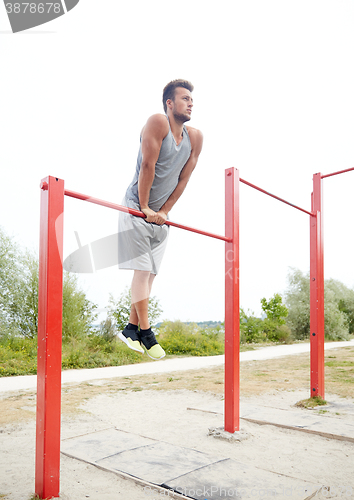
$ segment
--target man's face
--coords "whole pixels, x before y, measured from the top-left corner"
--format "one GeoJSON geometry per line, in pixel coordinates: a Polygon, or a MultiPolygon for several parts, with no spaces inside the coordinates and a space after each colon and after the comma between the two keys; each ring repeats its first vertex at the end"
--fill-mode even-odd
{"type": "Polygon", "coordinates": [[[175,94],[174,99],[170,101],[172,108],[171,107],[174,118],[178,121],[180,121],[183,123],[191,119],[191,115],[193,104],[193,100],[191,92],[187,89],[178,86],[175,90],[175,94]]]}

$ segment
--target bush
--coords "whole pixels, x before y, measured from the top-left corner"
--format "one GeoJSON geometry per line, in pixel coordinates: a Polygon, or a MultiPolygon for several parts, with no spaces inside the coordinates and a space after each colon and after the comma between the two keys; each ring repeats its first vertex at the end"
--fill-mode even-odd
{"type": "Polygon", "coordinates": [[[158,340],[160,344],[166,352],[166,354],[174,355],[183,354],[183,355],[198,356],[218,355],[224,353],[224,345],[223,336],[220,332],[220,328],[213,329],[201,328],[195,324],[186,324],[179,321],[164,321],[158,331],[158,340]]]}
{"type": "Polygon", "coordinates": [[[244,310],[241,307],[240,312],[240,331],[241,343],[257,343],[262,342],[266,340],[266,335],[264,331],[264,323],[262,319],[255,317],[252,312],[248,311],[249,314],[246,314],[244,310]]]}
{"type": "Polygon", "coordinates": [[[0,336],[0,357],[1,361],[0,372],[0,376],[7,376],[33,374],[36,374],[37,368],[37,338],[31,338],[17,337],[13,335],[4,334],[0,336]]]}
{"type": "Polygon", "coordinates": [[[110,366],[117,366],[136,363],[142,360],[141,355],[127,348],[124,344],[117,340],[110,342],[105,341],[99,333],[93,333],[84,338],[72,338],[63,344],[62,365],[63,369],[76,368],[90,368],[110,366]]]}
{"type": "Polygon", "coordinates": [[[266,318],[263,323],[264,323],[264,332],[268,340],[272,342],[283,343],[292,343],[292,337],[290,328],[284,324],[280,324],[276,321],[266,318]]]}
{"type": "MultiPolygon", "coordinates": [[[[116,366],[136,363],[141,362],[143,358],[140,354],[129,349],[121,342],[115,339],[110,342],[105,341],[103,337],[98,333],[94,333],[82,338],[70,337],[62,345],[62,369],[91,368],[109,366],[116,366]]],[[[1,361],[0,372],[0,376],[9,376],[33,374],[37,374],[37,338],[32,338],[16,337],[12,335],[3,335],[0,339],[0,357],[1,361]]]]}

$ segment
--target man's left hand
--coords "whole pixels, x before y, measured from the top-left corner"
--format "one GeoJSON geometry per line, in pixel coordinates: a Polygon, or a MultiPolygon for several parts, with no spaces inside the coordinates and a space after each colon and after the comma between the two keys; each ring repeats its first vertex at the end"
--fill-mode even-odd
{"type": "Polygon", "coordinates": [[[146,222],[158,224],[156,225],[162,225],[166,222],[167,218],[167,213],[161,210],[159,212],[155,212],[149,208],[144,208],[146,209],[141,208],[142,212],[146,215],[146,222]]]}
{"type": "Polygon", "coordinates": [[[167,220],[167,214],[161,210],[156,213],[156,221],[154,221],[155,223],[159,225],[163,225],[167,220]]]}

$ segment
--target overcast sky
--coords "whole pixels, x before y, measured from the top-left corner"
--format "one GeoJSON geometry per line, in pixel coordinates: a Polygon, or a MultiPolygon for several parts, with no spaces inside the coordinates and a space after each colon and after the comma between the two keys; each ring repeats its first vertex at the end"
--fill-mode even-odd
{"type": "MultiPolygon", "coordinates": [[[[196,169],[184,194],[170,214],[171,220],[224,235],[224,169],[238,167],[243,178],[310,211],[313,173],[326,173],[354,167],[354,3],[350,0],[189,1],[185,2],[147,1],[82,0],[72,11],[58,19],[28,31],[12,35],[4,7],[0,5],[0,53],[1,57],[0,136],[1,144],[0,225],[21,244],[38,251],[40,179],[50,175],[65,179],[65,188],[120,203],[134,172],[141,128],[151,114],[162,111],[161,94],[165,83],[176,78],[186,78],[194,84],[194,109],[190,124],[204,133],[204,147],[196,169]]],[[[289,267],[309,271],[309,216],[242,185],[241,190],[241,245],[240,254],[241,306],[257,313],[261,312],[260,299],[285,291],[289,267]]],[[[166,255],[153,290],[163,308],[163,319],[196,321],[224,319],[224,242],[172,228],[166,255]]],[[[350,287],[354,287],[353,256],[353,204],[354,172],[324,180],[325,250],[325,276],[340,280],[350,287]]],[[[76,230],[83,246],[117,231],[117,212],[76,200],[65,198],[65,257],[77,249],[76,230]]],[[[81,275],[80,281],[89,298],[103,308],[107,305],[109,292],[117,297],[131,281],[131,272],[110,268],[91,275],[81,275]]]]}

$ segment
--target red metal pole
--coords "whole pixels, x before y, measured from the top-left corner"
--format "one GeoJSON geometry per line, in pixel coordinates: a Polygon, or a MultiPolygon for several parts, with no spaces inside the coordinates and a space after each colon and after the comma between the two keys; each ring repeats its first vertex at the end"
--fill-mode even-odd
{"type": "Polygon", "coordinates": [[[239,353],[240,333],[239,294],[239,172],[236,168],[226,169],[225,176],[225,235],[232,240],[225,243],[225,400],[224,425],[225,431],[232,433],[239,429],[239,399],[240,391],[239,387],[240,373],[239,353]]]}
{"type": "Polygon", "coordinates": [[[62,303],[62,285],[63,269],[62,265],[63,239],[64,181],[53,177],[48,177],[41,182],[41,209],[40,232],[39,269],[38,339],[37,398],[36,445],[35,492],[41,499],[59,497],[60,441],[61,380],[62,303]]]}
{"type": "Polygon", "coordinates": [[[313,214],[310,218],[310,342],[311,352],[310,356],[311,366],[311,397],[319,396],[325,398],[324,370],[324,267],[323,244],[323,228],[322,205],[322,184],[321,173],[316,173],[313,177],[312,210],[313,214]]]}

